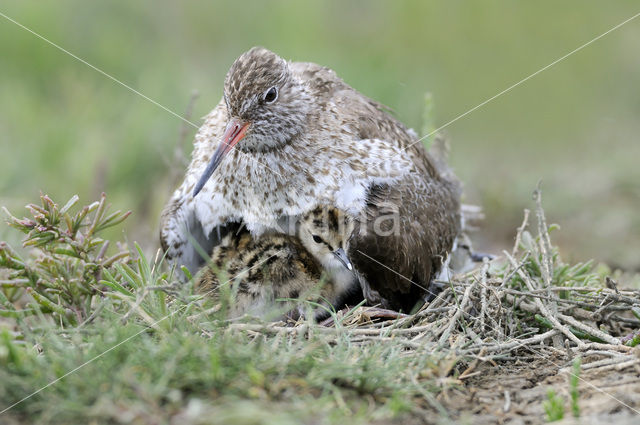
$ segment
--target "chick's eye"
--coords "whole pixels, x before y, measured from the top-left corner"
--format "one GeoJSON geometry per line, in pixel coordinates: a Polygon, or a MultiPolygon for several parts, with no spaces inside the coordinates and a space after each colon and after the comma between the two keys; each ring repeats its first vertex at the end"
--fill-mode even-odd
{"type": "Polygon", "coordinates": [[[312,235],[314,242],[319,243],[323,243],[324,241],[317,235],[312,235]]]}
{"type": "Polygon", "coordinates": [[[271,87],[264,95],[264,101],[267,103],[271,103],[275,102],[278,96],[278,91],[276,87],[271,87]]]}

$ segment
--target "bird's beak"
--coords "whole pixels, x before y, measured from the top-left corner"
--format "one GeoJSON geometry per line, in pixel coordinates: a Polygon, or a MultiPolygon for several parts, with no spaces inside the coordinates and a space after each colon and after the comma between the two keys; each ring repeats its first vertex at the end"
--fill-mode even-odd
{"type": "Polygon", "coordinates": [[[348,270],[352,271],[353,267],[345,252],[342,248],[338,248],[338,249],[333,252],[333,253],[345,266],[348,270]]]}
{"type": "Polygon", "coordinates": [[[229,122],[225,130],[222,141],[213,156],[205,171],[196,185],[193,194],[194,198],[204,186],[224,157],[245,135],[248,129],[250,124],[234,118],[232,118],[229,122]]]}

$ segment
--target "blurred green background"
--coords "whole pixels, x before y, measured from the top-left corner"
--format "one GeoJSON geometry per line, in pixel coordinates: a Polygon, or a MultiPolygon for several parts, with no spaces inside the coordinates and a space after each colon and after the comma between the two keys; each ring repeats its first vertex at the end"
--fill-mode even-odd
{"type": "MultiPolygon", "coordinates": [[[[639,3],[631,1],[481,1],[246,1],[224,2],[115,1],[109,2],[3,0],[0,11],[170,109],[183,115],[194,90],[199,93],[191,120],[197,123],[219,101],[224,75],[236,56],[254,45],[264,45],[288,59],[316,62],[331,67],[353,87],[391,107],[402,121],[420,130],[425,92],[433,94],[437,126],[448,121],[640,11],[639,3]]],[[[640,17],[445,129],[452,141],[451,161],[466,187],[466,201],[483,205],[487,216],[485,228],[475,236],[481,249],[497,252],[512,245],[514,231],[521,221],[523,208],[532,206],[531,192],[541,178],[548,220],[562,225],[553,236],[566,260],[594,258],[628,269],[640,270],[640,166],[640,17]]],[[[184,165],[174,160],[182,121],[8,21],[0,17],[0,203],[19,215],[25,203],[35,201],[41,190],[63,203],[76,192],[87,203],[105,190],[115,207],[134,210],[127,229],[128,238],[141,241],[150,250],[156,246],[159,214],[174,185],[171,175],[183,172],[184,165]]],[[[189,127],[184,150],[188,156],[195,129],[189,127]]],[[[0,239],[17,238],[1,226],[0,239]]]]}

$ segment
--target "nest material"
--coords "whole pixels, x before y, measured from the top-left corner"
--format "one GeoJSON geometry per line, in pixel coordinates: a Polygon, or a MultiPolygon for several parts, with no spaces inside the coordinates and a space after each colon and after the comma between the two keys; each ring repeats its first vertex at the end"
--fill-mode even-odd
{"type": "Polygon", "coordinates": [[[596,360],[583,365],[583,369],[598,368],[622,368],[639,363],[628,340],[637,334],[640,322],[632,311],[640,307],[640,291],[618,289],[614,281],[607,277],[604,283],[592,272],[590,263],[570,267],[560,262],[557,252],[551,246],[547,224],[541,205],[540,192],[535,192],[538,237],[534,238],[528,231],[529,212],[525,210],[525,219],[518,230],[513,252],[504,251],[502,256],[466,274],[454,276],[438,296],[414,315],[399,315],[392,320],[372,320],[381,317],[375,307],[359,307],[345,314],[338,313],[339,327],[323,327],[300,323],[292,327],[282,323],[266,324],[232,324],[231,329],[266,334],[279,333],[301,335],[316,334],[348,334],[353,344],[377,343],[392,340],[410,350],[427,350],[452,354],[470,364],[477,360],[488,361],[516,359],[526,355],[549,358],[560,353],[570,359],[578,355],[596,355],[596,360]]]}

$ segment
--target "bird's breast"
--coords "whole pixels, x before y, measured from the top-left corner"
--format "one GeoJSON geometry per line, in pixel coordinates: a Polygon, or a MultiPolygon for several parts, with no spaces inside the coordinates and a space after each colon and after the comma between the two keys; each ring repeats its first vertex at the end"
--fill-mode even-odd
{"type": "Polygon", "coordinates": [[[196,215],[206,234],[218,225],[230,221],[243,221],[251,231],[259,233],[264,230],[277,227],[278,220],[284,216],[296,216],[307,212],[319,205],[332,205],[356,215],[365,207],[368,187],[374,183],[388,183],[410,171],[411,165],[402,156],[394,157],[397,153],[380,148],[385,145],[379,141],[364,141],[356,145],[337,146],[328,142],[320,143],[316,146],[311,143],[295,146],[290,145],[280,150],[250,154],[238,151],[231,152],[223,161],[196,199],[196,215]]]}

